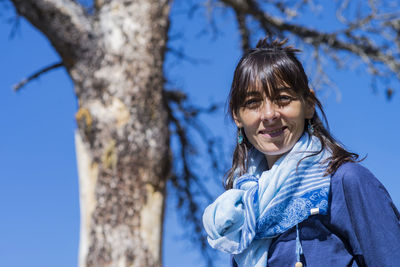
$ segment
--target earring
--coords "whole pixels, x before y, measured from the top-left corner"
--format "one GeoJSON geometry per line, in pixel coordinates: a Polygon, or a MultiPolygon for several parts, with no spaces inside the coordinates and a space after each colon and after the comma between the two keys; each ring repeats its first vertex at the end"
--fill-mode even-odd
{"type": "Polygon", "coordinates": [[[311,120],[310,119],[306,121],[308,121],[308,132],[312,135],[314,132],[314,128],[312,124],[311,125],[311,120]]]}
{"type": "Polygon", "coordinates": [[[244,138],[242,130],[242,128],[239,128],[238,131],[237,137],[237,141],[238,145],[241,145],[243,142],[244,138]]]}

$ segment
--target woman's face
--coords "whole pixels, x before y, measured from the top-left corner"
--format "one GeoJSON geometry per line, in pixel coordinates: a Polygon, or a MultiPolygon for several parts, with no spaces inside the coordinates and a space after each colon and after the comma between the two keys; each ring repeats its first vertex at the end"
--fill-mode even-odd
{"type": "Polygon", "coordinates": [[[304,130],[305,119],[311,119],[314,114],[314,106],[304,101],[291,89],[287,87],[282,87],[277,90],[273,100],[265,97],[265,93],[258,91],[250,91],[244,101],[242,106],[234,117],[235,123],[239,128],[243,128],[247,138],[252,145],[266,156],[269,166],[272,166],[279,157],[290,150],[302,135],[304,130]]]}

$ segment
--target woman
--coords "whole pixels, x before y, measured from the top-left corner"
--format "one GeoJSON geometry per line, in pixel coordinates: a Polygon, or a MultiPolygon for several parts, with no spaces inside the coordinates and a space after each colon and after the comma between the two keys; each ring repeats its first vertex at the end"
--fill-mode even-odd
{"type": "Polygon", "coordinates": [[[326,121],[321,104],[308,85],[308,80],[301,64],[294,54],[300,50],[285,46],[286,41],[274,41],[270,43],[265,39],[258,41],[256,48],[243,55],[236,68],[229,98],[229,111],[238,129],[237,145],[234,152],[232,168],[227,174],[225,184],[227,190],[205,209],[203,222],[211,247],[233,254],[233,266],[280,266],[400,266],[400,216],[386,190],[368,170],[356,163],[358,155],[347,151],[329,134],[316,111],[317,107],[326,121]]]}

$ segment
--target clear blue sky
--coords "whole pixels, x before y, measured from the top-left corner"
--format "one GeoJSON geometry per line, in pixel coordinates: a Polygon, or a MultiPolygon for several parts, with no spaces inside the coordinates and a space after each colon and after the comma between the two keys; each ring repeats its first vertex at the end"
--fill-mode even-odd
{"type": "MultiPolygon", "coordinates": [[[[76,266],[79,240],[79,206],[78,181],[74,148],[74,138],[76,102],[72,83],[64,70],[60,69],[47,74],[32,82],[18,93],[12,92],[12,85],[38,69],[58,61],[58,57],[45,38],[22,19],[15,38],[9,39],[11,25],[4,23],[12,14],[3,12],[0,18],[0,121],[1,125],[0,156],[0,266],[32,267],[76,266]]],[[[400,93],[395,94],[393,100],[388,102],[382,92],[374,93],[370,88],[368,76],[361,70],[337,71],[329,64],[327,69],[340,90],[341,100],[337,100],[334,90],[322,91],[319,95],[324,105],[333,134],[351,150],[367,157],[363,164],[369,168],[388,189],[396,205],[400,207],[400,176],[395,168],[400,162],[399,150],[400,114],[400,93]]],[[[222,33],[214,42],[210,36],[197,37],[205,23],[199,15],[189,22],[185,15],[175,16],[172,22],[172,31],[185,33],[184,39],[171,44],[184,47],[186,53],[197,58],[208,59],[206,64],[194,65],[186,62],[176,63],[174,56],[168,56],[168,77],[176,85],[185,89],[196,104],[206,105],[211,101],[225,102],[234,68],[240,54],[237,32],[229,14],[217,20],[222,33]]],[[[173,206],[174,198],[169,195],[165,222],[164,257],[164,266],[201,266],[201,256],[191,249],[195,247],[182,237],[185,226],[179,223],[173,206]]],[[[221,111],[213,116],[205,116],[204,120],[216,133],[224,138],[229,152],[233,139],[233,126],[221,111]]],[[[212,185],[214,192],[223,190],[212,185]]]]}

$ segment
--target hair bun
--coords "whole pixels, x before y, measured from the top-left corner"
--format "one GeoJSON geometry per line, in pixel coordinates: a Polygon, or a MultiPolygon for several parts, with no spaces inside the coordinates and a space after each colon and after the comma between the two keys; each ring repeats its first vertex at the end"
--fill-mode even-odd
{"type": "Polygon", "coordinates": [[[301,50],[297,49],[290,45],[289,46],[285,46],[289,40],[286,38],[282,40],[276,39],[271,42],[268,37],[264,38],[259,40],[256,46],[256,50],[262,50],[270,52],[283,52],[290,53],[301,52],[301,50]]]}

